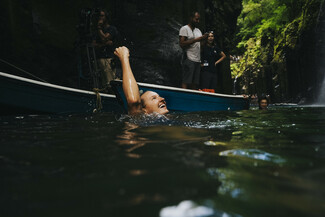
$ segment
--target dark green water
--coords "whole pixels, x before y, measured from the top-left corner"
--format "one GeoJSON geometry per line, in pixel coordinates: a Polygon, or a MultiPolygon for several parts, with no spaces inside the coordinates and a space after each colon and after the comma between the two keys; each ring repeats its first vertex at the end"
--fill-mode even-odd
{"type": "Polygon", "coordinates": [[[267,111],[252,110],[237,112],[214,112],[175,114],[167,120],[152,121],[148,124],[110,113],[87,116],[74,115],[70,116],[21,116],[0,117],[0,169],[1,175],[0,212],[2,217],[27,216],[157,216],[164,207],[175,206],[186,200],[190,200],[198,205],[213,209],[213,216],[325,216],[325,107],[319,107],[274,107],[267,111]]]}

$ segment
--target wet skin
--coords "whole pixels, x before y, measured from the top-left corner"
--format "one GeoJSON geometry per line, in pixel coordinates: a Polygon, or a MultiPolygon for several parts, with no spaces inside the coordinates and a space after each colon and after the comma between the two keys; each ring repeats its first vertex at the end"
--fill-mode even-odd
{"type": "Polygon", "coordinates": [[[153,113],[166,114],[169,112],[167,108],[166,103],[164,98],[159,96],[156,92],[151,91],[147,91],[141,96],[141,100],[143,105],[143,111],[148,114],[153,113]]]}
{"type": "Polygon", "coordinates": [[[259,106],[261,110],[267,110],[267,108],[268,104],[266,99],[262,99],[260,102],[260,105],[259,106]]]}

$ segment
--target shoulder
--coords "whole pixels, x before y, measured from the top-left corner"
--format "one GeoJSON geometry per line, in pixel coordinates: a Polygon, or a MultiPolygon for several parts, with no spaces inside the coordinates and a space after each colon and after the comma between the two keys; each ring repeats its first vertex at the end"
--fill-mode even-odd
{"type": "Polygon", "coordinates": [[[188,27],[189,29],[188,25],[184,25],[186,26],[182,26],[180,29],[179,34],[182,36],[186,36],[188,31],[188,27]]]}
{"type": "Polygon", "coordinates": [[[136,103],[132,104],[128,104],[128,114],[134,116],[140,115],[144,113],[142,107],[141,103],[136,103]]]}
{"type": "Polygon", "coordinates": [[[188,25],[185,25],[181,27],[180,30],[188,29],[189,28],[188,25]]]}

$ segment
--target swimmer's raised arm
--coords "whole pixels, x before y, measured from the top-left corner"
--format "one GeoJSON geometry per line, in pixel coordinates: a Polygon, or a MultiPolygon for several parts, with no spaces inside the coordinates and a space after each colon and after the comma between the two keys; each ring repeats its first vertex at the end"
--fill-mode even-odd
{"type": "Polygon", "coordinates": [[[127,48],[123,46],[123,47],[116,48],[114,54],[120,59],[122,68],[123,77],[122,84],[124,93],[127,101],[128,107],[128,113],[131,114],[136,114],[140,112],[141,112],[141,100],[138,86],[134,77],[129,61],[129,52],[128,48],[127,48]]]}

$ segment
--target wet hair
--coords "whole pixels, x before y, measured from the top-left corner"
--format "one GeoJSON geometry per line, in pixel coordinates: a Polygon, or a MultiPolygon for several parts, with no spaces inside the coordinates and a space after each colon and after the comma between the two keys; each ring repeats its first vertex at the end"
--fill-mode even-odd
{"type": "Polygon", "coordinates": [[[265,96],[261,96],[263,97],[259,97],[258,102],[259,109],[261,109],[260,104],[262,100],[266,100],[267,101],[267,105],[269,105],[269,99],[265,96]]]}
{"type": "Polygon", "coordinates": [[[140,94],[141,105],[143,109],[144,108],[146,107],[146,106],[143,99],[141,98],[144,94],[145,93],[148,91],[139,90],[140,94]]]}
{"type": "Polygon", "coordinates": [[[141,105],[143,109],[144,107],[145,109],[146,105],[143,99],[142,98],[143,95],[148,92],[153,92],[155,91],[146,90],[148,91],[139,90],[140,94],[141,105]]]}

